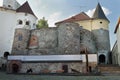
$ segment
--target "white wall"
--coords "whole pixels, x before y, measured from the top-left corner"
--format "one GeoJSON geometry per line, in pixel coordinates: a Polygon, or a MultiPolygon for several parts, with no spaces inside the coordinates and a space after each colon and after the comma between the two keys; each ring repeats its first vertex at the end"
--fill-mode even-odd
{"type": "Polygon", "coordinates": [[[15,11],[19,6],[20,8],[20,4],[15,0],[4,0],[3,3],[3,7],[10,9],[14,9],[15,11]]]}
{"type": "Polygon", "coordinates": [[[9,51],[10,53],[11,49],[13,40],[14,30],[16,24],[16,20],[15,17],[16,19],[15,12],[13,11],[9,11],[5,10],[7,11],[1,11],[0,9],[0,56],[4,56],[3,55],[5,51],[9,51]]]}
{"type": "Polygon", "coordinates": [[[117,30],[117,37],[118,49],[118,63],[120,66],[120,23],[119,26],[117,30]]]}
{"type": "Polygon", "coordinates": [[[21,25],[17,24],[17,28],[21,28],[26,27],[25,23],[27,22],[25,21],[30,21],[30,26],[27,26],[31,28],[29,29],[34,29],[35,27],[37,18],[34,16],[30,14],[23,13],[19,12],[18,14],[17,12],[17,21],[20,20],[24,21],[23,22],[23,24],[21,25]],[[34,24],[35,24],[35,25],[34,26],[34,24]]]}
{"type": "Polygon", "coordinates": [[[3,0],[0,0],[0,7],[3,6],[3,0]]]}
{"type": "Polygon", "coordinates": [[[24,21],[25,22],[27,20],[31,21],[30,22],[30,24],[33,30],[33,24],[35,23],[36,25],[36,20],[38,19],[34,16],[30,14],[27,14],[27,16],[25,16],[25,13],[16,13],[15,11],[9,10],[5,10],[2,8],[0,8],[0,56],[3,56],[4,52],[7,51],[11,52],[11,50],[13,42],[14,36],[15,28],[24,28],[22,27],[26,24],[20,25],[19,26],[17,20],[20,19],[24,21]]]}

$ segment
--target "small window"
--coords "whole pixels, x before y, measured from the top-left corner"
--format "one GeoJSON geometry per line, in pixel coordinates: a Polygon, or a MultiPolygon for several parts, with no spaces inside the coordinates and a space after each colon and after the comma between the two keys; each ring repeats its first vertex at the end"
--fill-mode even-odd
{"type": "Polygon", "coordinates": [[[20,19],[18,23],[21,25],[22,25],[23,21],[22,23],[22,19],[21,21],[20,19]]]}
{"type": "Polygon", "coordinates": [[[20,41],[22,41],[23,37],[22,34],[19,34],[18,39],[20,41]]]}
{"type": "Polygon", "coordinates": [[[31,23],[28,21],[27,20],[26,25],[29,25],[31,23]]]}
{"type": "Polygon", "coordinates": [[[8,7],[11,7],[11,5],[8,5],[8,7]]]}
{"type": "Polygon", "coordinates": [[[102,22],[99,23],[102,24],[102,22]]]}

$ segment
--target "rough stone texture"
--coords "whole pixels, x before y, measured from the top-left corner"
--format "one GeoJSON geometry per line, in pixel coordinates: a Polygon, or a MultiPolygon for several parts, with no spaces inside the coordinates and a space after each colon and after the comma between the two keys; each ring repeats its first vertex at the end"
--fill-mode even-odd
{"type": "MultiPolygon", "coordinates": [[[[20,54],[21,55],[27,54],[28,55],[66,55],[70,54],[71,55],[80,54],[80,51],[84,50],[86,48],[88,53],[98,53],[98,57],[100,53],[101,54],[106,54],[105,52],[108,51],[109,51],[109,32],[106,30],[99,29],[101,30],[99,30],[89,31],[85,29],[83,29],[76,23],[63,23],[56,28],[47,28],[30,30],[22,29],[16,29],[14,42],[13,45],[12,54],[16,55],[20,54]],[[104,52],[99,52],[102,51],[103,51],[104,49],[104,52]]],[[[31,68],[32,68],[34,73],[47,72],[53,72],[51,73],[58,72],[62,72],[62,66],[64,65],[68,65],[68,70],[70,73],[75,72],[71,69],[81,72],[85,72],[86,67],[84,62],[82,63],[78,62],[74,62],[56,63],[55,62],[51,63],[41,62],[43,63],[37,62],[25,62],[20,65],[22,66],[20,72],[22,73],[26,73],[27,70],[31,68]]],[[[92,68],[96,66],[95,64],[92,68]]],[[[106,56],[106,60],[107,62],[107,58],[106,56]]],[[[88,63],[91,65],[94,65],[92,64],[88,63]]]]}
{"type": "Polygon", "coordinates": [[[59,43],[58,41],[59,47],[59,53],[64,54],[80,54],[80,29],[78,24],[72,23],[63,23],[65,24],[61,24],[58,28],[58,37],[59,43]]]}
{"type": "Polygon", "coordinates": [[[27,54],[28,49],[27,51],[29,39],[30,33],[30,31],[26,29],[23,29],[19,28],[21,29],[17,29],[16,28],[15,33],[14,37],[15,35],[14,40],[12,51],[12,54],[18,55],[22,55],[27,54]]]}
{"type": "Polygon", "coordinates": [[[57,28],[43,28],[38,30],[32,31],[32,35],[36,35],[38,38],[38,45],[39,43],[38,48],[41,49],[52,49],[56,47],[57,47],[57,28]]]}
{"type": "Polygon", "coordinates": [[[60,55],[58,52],[57,48],[53,48],[55,49],[33,49],[29,50],[29,55],[60,55]]]}
{"type": "Polygon", "coordinates": [[[98,30],[93,30],[92,32],[94,36],[95,41],[98,52],[99,51],[103,50],[110,51],[110,44],[109,35],[109,31],[104,29],[96,29],[98,30]]]}
{"type": "Polygon", "coordinates": [[[80,32],[80,51],[84,51],[86,48],[88,52],[91,53],[96,53],[96,46],[93,38],[93,34],[89,31],[85,29],[82,29],[81,27],[80,32]]]}
{"type": "Polygon", "coordinates": [[[44,63],[46,62],[42,63],[34,63],[30,62],[32,63],[22,63],[22,65],[20,66],[22,66],[20,70],[20,73],[26,73],[27,70],[31,68],[33,71],[33,73],[54,73],[59,72],[63,70],[62,67],[64,65],[68,65],[68,72],[71,73],[75,73],[70,69],[74,69],[80,72],[86,72],[84,71],[85,69],[85,63],[76,62],[70,63],[72,62],[62,63],[57,62],[59,63],[44,63]]]}

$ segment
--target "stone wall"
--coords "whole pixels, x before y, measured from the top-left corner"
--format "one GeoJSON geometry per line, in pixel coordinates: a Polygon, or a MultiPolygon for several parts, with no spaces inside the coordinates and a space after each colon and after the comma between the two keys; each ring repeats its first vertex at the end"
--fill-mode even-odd
{"type": "Polygon", "coordinates": [[[94,36],[95,41],[97,50],[99,51],[103,50],[110,51],[110,44],[109,35],[109,31],[101,28],[102,29],[93,30],[92,32],[94,36]]]}
{"type": "Polygon", "coordinates": [[[68,65],[68,73],[76,73],[71,69],[73,69],[79,72],[85,72],[85,63],[77,62],[70,62],[64,63],[66,62],[62,63],[59,62],[55,63],[49,63],[43,62],[45,63],[22,63],[22,65],[20,66],[22,66],[20,70],[20,73],[26,73],[27,70],[31,68],[33,71],[33,73],[62,73],[63,71],[62,66],[64,65],[68,65]]]}
{"type": "MultiPolygon", "coordinates": [[[[85,29],[79,27],[79,25],[75,23],[64,23],[62,24],[56,28],[49,28],[35,29],[31,30],[23,29],[16,29],[14,42],[13,45],[12,54],[21,54],[38,55],[46,55],[50,54],[50,55],[54,54],[58,55],[63,54],[80,54],[80,50],[81,51],[85,49],[90,53],[97,53],[97,50],[98,49],[101,48],[101,49],[100,50],[107,47],[107,49],[109,48],[108,45],[104,45],[105,43],[109,43],[109,41],[105,39],[109,39],[107,37],[101,37],[104,35],[99,34],[99,32],[93,31],[93,33],[97,33],[93,35],[91,32],[85,29]],[[99,37],[97,38],[94,37],[101,36],[100,38],[102,38],[102,40],[99,40],[99,37]],[[23,40],[18,40],[22,37],[23,40]],[[103,45],[102,49],[101,47],[101,45],[103,45]],[[95,41],[96,39],[96,43],[95,41]],[[97,48],[96,50],[96,46],[97,48]]],[[[102,32],[106,33],[105,36],[109,35],[108,34],[108,32],[104,31],[102,32]]]]}
{"type": "Polygon", "coordinates": [[[80,32],[80,46],[81,44],[80,49],[81,52],[85,50],[86,48],[88,52],[93,54],[97,53],[96,48],[95,40],[94,39],[93,34],[89,31],[85,29],[81,29],[80,32]]]}
{"type": "Polygon", "coordinates": [[[72,23],[63,23],[65,24],[61,24],[58,28],[58,34],[59,32],[58,37],[59,43],[58,41],[59,47],[59,53],[64,54],[80,54],[80,28],[78,24],[72,23]]]}
{"type": "Polygon", "coordinates": [[[29,49],[29,54],[36,55],[42,55],[40,54],[44,55],[51,54],[56,54],[57,53],[56,50],[58,46],[58,35],[57,28],[44,28],[42,29],[34,30],[31,32],[31,36],[29,46],[30,51],[29,49]]]}
{"type": "Polygon", "coordinates": [[[15,32],[13,45],[12,50],[12,54],[17,55],[26,55],[28,52],[27,53],[28,49],[27,51],[29,39],[30,33],[30,31],[26,29],[16,29],[15,32]]]}

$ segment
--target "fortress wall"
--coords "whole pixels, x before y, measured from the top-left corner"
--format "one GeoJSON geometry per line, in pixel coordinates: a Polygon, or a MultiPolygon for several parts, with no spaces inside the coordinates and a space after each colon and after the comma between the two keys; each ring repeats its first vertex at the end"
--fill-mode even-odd
{"type": "Polygon", "coordinates": [[[34,54],[40,55],[43,54],[41,55],[50,54],[56,54],[57,52],[56,53],[56,49],[58,46],[58,35],[57,28],[41,28],[43,29],[33,30],[31,33],[31,37],[29,47],[31,50],[29,50],[29,54],[35,55],[34,54]]]}
{"type": "Polygon", "coordinates": [[[96,53],[96,48],[95,41],[93,37],[93,34],[89,31],[85,29],[81,29],[80,32],[80,46],[81,44],[80,48],[81,46],[80,50],[81,52],[85,50],[86,48],[88,52],[91,53],[96,53]]]}
{"type": "Polygon", "coordinates": [[[58,43],[59,47],[58,46],[59,53],[64,54],[80,54],[80,28],[78,24],[74,23],[65,23],[61,24],[58,28],[58,41],[59,39],[58,43]]]}
{"type": "Polygon", "coordinates": [[[15,32],[13,45],[12,50],[12,54],[18,55],[22,55],[27,54],[27,51],[29,38],[30,33],[29,30],[25,29],[19,29],[21,28],[17,29],[16,28],[15,32]]]}

